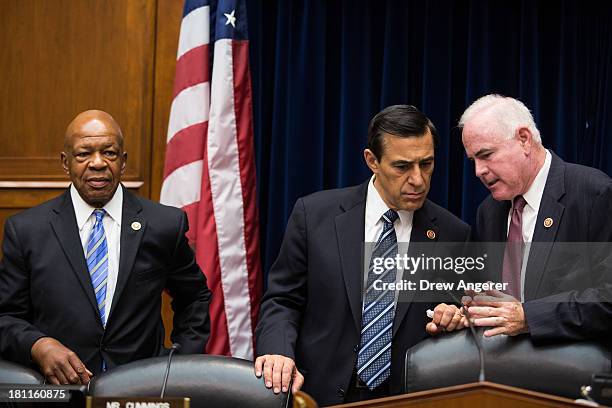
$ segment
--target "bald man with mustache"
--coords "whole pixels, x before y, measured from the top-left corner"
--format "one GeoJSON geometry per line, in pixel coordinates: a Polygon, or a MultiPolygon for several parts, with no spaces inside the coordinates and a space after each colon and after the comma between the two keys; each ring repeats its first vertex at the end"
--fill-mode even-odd
{"type": "Polygon", "coordinates": [[[0,262],[0,356],[4,359],[39,368],[50,384],[87,384],[93,375],[132,361],[164,354],[164,329],[160,314],[162,290],[167,289],[173,299],[174,316],[172,341],[182,345],[182,353],[203,353],[210,330],[208,308],[211,296],[204,275],[197,265],[185,236],[189,226],[183,211],[147,200],[130,193],[121,183],[127,160],[122,131],[110,114],[98,110],[90,110],[78,114],[66,129],[61,161],[64,170],[71,180],[71,186],[60,196],[7,219],[4,231],[3,258],[0,262]]]}

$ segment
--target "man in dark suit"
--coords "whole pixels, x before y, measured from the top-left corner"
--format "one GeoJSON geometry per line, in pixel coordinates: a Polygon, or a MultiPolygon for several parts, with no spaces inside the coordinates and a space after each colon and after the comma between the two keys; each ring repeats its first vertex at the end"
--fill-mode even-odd
{"type": "Polygon", "coordinates": [[[501,334],[513,335],[528,333],[534,341],[599,339],[610,338],[612,313],[612,260],[611,256],[612,226],[612,179],[597,169],[564,162],[555,153],[544,148],[532,116],[528,109],[516,99],[489,94],[474,102],[464,113],[459,124],[463,129],[463,142],[468,158],[474,161],[476,174],[491,193],[478,208],[476,231],[480,242],[505,242],[503,261],[495,268],[509,285],[508,293],[492,292],[474,297],[469,308],[476,326],[487,326],[486,336],[501,334]]]}
{"type": "Polygon", "coordinates": [[[172,340],[182,345],[182,353],[203,353],[209,333],[208,307],[210,295],[205,278],[196,263],[185,237],[188,227],[186,217],[182,211],[143,199],[129,192],[120,183],[127,159],[120,128],[111,116],[102,111],[87,111],[78,115],[67,128],[61,161],[72,182],[71,188],[58,197],[7,219],[3,244],[3,258],[0,264],[0,352],[2,357],[26,365],[35,363],[51,384],[87,383],[93,375],[131,361],[159,355],[163,350],[164,330],[160,315],[161,293],[166,288],[173,297],[174,321],[172,340]]]}
{"type": "MultiPolygon", "coordinates": [[[[377,242],[376,247],[391,248],[401,254],[403,243],[410,248],[424,242],[466,242],[470,235],[470,227],[446,210],[426,199],[434,166],[434,146],[437,135],[435,127],[428,118],[412,106],[399,105],[386,108],[371,120],[368,135],[368,145],[364,152],[365,161],[374,174],[372,178],[358,186],[318,192],[298,200],[289,219],[279,256],[269,272],[268,288],[262,303],[259,323],[256,330],[257,340],[255,370],[275,392],[286,391],[292,378],[294,392],[302,386],[321,406],[400,393],[404,358],[407,349],[427,336],[424,327],[428,302],[410,302],[410,293],[405,300],[395,291],[386,292],[374,301],[363,287],[369,287],[372,273],[363,262],[365,242],[377,242]]],[[[445,316],[445,320],[457,322],[458,309],[450,307],[445,316]]],[[[400,280],[400,270],[391,269],[394,276],[391,281],[400,280]]]]}

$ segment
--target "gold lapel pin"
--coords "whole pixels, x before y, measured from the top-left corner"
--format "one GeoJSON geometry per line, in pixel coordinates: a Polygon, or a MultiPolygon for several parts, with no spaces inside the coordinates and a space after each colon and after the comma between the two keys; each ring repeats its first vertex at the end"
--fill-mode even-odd
{"type": "Polygon", "coordinates": [[[544,224],[543,222],[545,228],[550,228],[553,224],[554,222],[552,218],[549,217],[544,220],[544,224]]]}
{"type": "Polygon", "coordinates": [[[141,224],[138,222],[136,221],[131,224],[131,228],[135,231],[137,231],[141,229],[141,224]]]}
{"type": "Polygon", "coordinates": [[[428,239],[432,240],[436,238],[436,234],[434,230],[430,229],[428,231],[427,229],[426,235],[428,239]]]}

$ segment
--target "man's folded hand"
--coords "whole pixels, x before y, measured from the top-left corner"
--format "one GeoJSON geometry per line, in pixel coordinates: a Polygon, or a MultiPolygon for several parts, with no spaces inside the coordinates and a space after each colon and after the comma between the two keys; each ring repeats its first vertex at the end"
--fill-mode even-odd
{"type": "Polygon", "coordinates": [[[444,332],[449,332],[462,329],[468,326],[467,320],[460,309],[454,305],[449,305],[442,303],[437,305],[434,309],[431,322],[427,323],[426,330],[429,334],[434,335],[444,332]]]}
{"type": "Polygon", "coordinates": [[[54,385],[79,384],[87,384],[93,375],[74,352],[66,347],[58,341],[50,337],[43,337],[36,341],[32,347],[31,352],[33,361],[37,363],[46,379],[49,383],[54,385]]]}

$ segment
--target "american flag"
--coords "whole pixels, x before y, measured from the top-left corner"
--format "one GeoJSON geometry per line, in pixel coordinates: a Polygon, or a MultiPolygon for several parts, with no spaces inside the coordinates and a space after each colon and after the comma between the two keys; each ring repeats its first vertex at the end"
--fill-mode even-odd
{"type": "Polygon", "coordinates": [[[259,247],[259,231],[256,201],[256,177],[254,159],[252,115],[252,95],[248,57],[247,16],[244,0],[185,0],[178,48],[173,98],[169,121],[164,174],[160,201],[165,204],[183,208],[188,215],[190,226],[188,237],[195,250],[196,260],[206,275],[213,296],[210,308],[211,322],[211,335],[206,351],[212,354],[222,354],[249,359],[253,358],[253,334],[259,309],[262,282],[259,247]]]}

